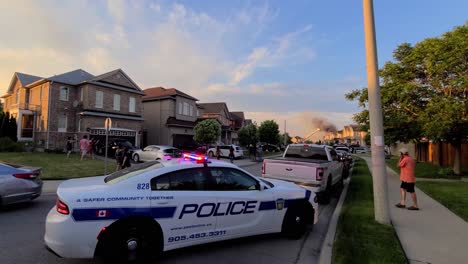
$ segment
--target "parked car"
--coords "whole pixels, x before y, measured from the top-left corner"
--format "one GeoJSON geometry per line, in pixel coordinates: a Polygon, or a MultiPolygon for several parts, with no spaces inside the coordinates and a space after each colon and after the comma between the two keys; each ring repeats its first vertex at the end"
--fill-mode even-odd
{"type": "Polygon", "coordinates": [[[265,152],[279,152],[280,150],[280,148],[278,146],[270,144],[262,144],[262,151],[265,152]]]}
{"type": "Polygon", "coordinates": [[[337,153],[332,147],[322,145],[310,144],[289,144],[281,158],[273,159],[264,159],[262,169],[262,177],[271,178],[295,182],[295,183],[313,188],[322,203],[328,203],[333,186],[343,184],[344,177],[343,170],[344,165],[337,153]]]}
{"type": "MultiPolygon", "coordinates": [[[[133,158],[133,153],[138,150],[140,150],[139,148],[135,147],[132,143],[125,139],[114,139],[109,141],[108,148],[108,157],[114,157],[116,151],[119,146],[126,147],[128,148],[130,153],[133,158]]],[[[101,155],[105,155],[105,142],[101,143],[101,141],[99,145],[97,148],[98,152],[97,154],[101,155]]]]}
{"type": "Polygon", "coordinates": [[[182,151],[178,149],[171,146],[157,145],[149,145],[142,150],[140,149],[135,151],[132,155],[132,159],[136,162],[144,161],[165,160],[170,160],[173,158],[177,158],[182,156],[182,151]]]}
{"type": "MultiPolygon", "coordinates": [[[[221,154],[219,155],[222,157],[229,157],[230,149],[231,146],[233,146],[234,150],[234,159],[243,158],[243,151],[240,146],[234,145],[223,145],[221,146],[220,147],[219,145],[221,154]]],[[[216,157],[216,147],[212,147],[207,150],[206,154],[211,157],[216,157]]]]}
{"type": "Polygon", "coordinates": [[[355,148],[355,152],[356,154],[363,153],[368,153],[369,151],[370,150],[366,147],[357,147],[355,148]]]}
{"type": "Polygon", "coordinates": [[[41,168],[37,168],[19,165],[0,161],[0,206],[3,205],[16,203],[34,200],[41,195],[43,182],[40,177],[41,173],[41,168]]]}

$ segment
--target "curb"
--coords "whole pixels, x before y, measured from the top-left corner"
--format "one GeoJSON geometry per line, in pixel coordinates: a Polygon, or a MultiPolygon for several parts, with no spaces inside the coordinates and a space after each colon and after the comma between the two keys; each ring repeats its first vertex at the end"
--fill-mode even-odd
{"type": "Polygon", "coordinates": [[[344,201],[346,197],[349,185],[351,181],[353,169],[351,167],[348,179],[345,181],[345,185],[341,194],[338,202],[333,213],[328,229],[327,234],[322,244],[319,260],[319,264],[328,264],[332,263],[333,246],[335,238],[338,221],[344,201]]]}

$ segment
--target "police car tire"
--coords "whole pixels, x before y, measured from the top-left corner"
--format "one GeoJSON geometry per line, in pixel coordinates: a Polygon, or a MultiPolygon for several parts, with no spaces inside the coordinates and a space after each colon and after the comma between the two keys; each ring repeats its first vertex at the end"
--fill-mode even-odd
{"type": "Polygon", "coordinates": [[[210,150],[209,155],[212,159],[214,157],[214,153],[211,151],[210,150]]]}
{"type": "Polygon", "coordinates": [[[136,153],[133,157],[133,161],[137,163],[140,161],[139,155],[137,154],[136,153]]]}
{"type": "Polygon", "coordinates": [[[282,233],[287,237],[291,239],[299,239],[306,233],[307,229],[307,219],[306,215],[307,209],[306,207],[299,204],[289,208],[285,215],[282,226],[282,233]]]}
{"type": "Polygon", "coordinates": [[[104,263],[130,263],[134,264],[141,263],[146,263],[157,256],[162,250],[161,232],[156,228],[145,222],[139,221],[123,221],[112,228],[102,241],[100,259],[104,263]],[[128,249],[128,241],[135,241],[138,249],[132,252],[128,249]]]}

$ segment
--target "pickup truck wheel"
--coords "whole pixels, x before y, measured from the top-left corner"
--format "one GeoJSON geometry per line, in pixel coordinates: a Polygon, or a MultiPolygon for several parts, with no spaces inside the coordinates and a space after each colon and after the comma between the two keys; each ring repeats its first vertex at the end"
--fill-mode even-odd
{"type": "Polygon", "coordinates": [[[138,153],[137,155],[136,153],[133,157],[133,161],[136,163],[138,163],[140,161],[138,153]]]}
{"type": "Polygon", "coordinates": [[[214,157],[214,153],[211,151],[208,153],[209,157],[213,158],[214,157]]]}
{"type": "Polygon", "coordinates": [[[307,219],[306,214],[307,210],[301,206],[296,206],[288,209],[285,215],[282,226],[282,233],[286,236],[292,239],[300,239],[305,233],[307,229],[307,219]]]}

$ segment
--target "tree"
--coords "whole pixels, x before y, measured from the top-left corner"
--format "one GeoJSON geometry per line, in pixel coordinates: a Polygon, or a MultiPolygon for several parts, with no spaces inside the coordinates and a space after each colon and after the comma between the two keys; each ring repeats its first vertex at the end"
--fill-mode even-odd
{"type": "Polygon", "coordinates": [[[16,119],[12,116],[11,115],[8,124],[8,130],[7,132],[9,137],[15,142],[17,142],[17,124],[16,119]]]}
{"type": "Polygon", "coordinates": [[[249,146],[250,144],[254,145],[257,143],[258,139],[257,129],[256,125],[252,124],[248,125],[239,130],[238,134],[240,146],[249,146]]]}
{"type": "MultiPolygon", "coordinates": [[[[429,38],[422,41],[413,46],[408,43],[404,43],[397,47],[393,53],[394,61],[385,63],[380,72],[381,82],[381,93],[386,144],[398,142],[418,142],[424,137],[437,142],[443,140],[447,141],[454,147],[456,155],[453,169],[456,174],[460,174],[461,144],[462,140],[467,138],[468,132],[468,109],[467,105],[468,85],[468,25],[458,27],[438,38],[429,38]]],[[[368,100],[367,88],[346,93],[347,100],[357,100],[359,106],[366,108],[368,100]]],[[[354,120],[365,128],[369,126],[368,111],[364,110],[354,116],[354,120]]]]}
{"type": "Polygon", "coordinates": [[[279,127],[277,123],[273,120],[267,120],[263,122],[262,122],[258,130],[259,138],[260,141],[263,142],[275,145],[278,144],[279,137],[279,127]]]}
{"type": "Polygon", "coordinates": [[[207,119],[198,123],[194,128],[195,135],[194,136],[194,140],[199,143],[206,144],[212,143],[216,141],[221,134],[221,129],[220,125],[217,120],[213,119],[207,119]]]}

